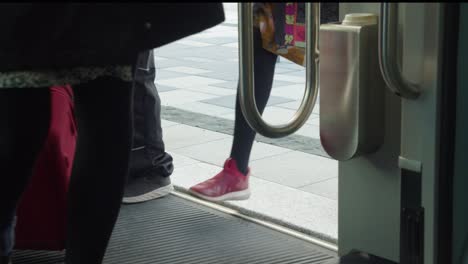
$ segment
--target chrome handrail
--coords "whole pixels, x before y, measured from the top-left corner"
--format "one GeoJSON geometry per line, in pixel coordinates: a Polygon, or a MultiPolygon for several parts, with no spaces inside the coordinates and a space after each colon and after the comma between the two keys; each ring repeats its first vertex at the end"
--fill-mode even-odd
{"type": "Polygon", "coordinates": [[[306,11],[306,45],[306,87],[300,107],[289,122],[285,124],[277,125],[270,124],[264,121],[258,110],[255,100],[254,73],[253,34],[253,3],[238,3],[239,18],[239,74],[240,80],[239,101],[244,117],[253,130],[266,137],[275,138],[283,137],[292,134],[302,127],[309,117],[313,110],[317,99],[319,84],[319,56],[318,41],[320,22],[320,3],[305,3],[306,11]]]}
{"type": "Polygon", "coordinates": [[[398,3],[381,3],[381,10],[379,28],[379,63],[383,78],[389,89],[399,96],[410,99],[414,99],[418,97],[420,93],[420,89],[417,85],[410,82],[403,78],[401,67],[397,62],[397,36],[398,14],[398,3]]]}

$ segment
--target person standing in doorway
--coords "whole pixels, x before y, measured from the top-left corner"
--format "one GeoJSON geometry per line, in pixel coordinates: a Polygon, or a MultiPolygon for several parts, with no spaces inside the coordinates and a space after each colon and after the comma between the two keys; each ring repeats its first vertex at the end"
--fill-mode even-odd
{"type": "MultiPolygon", "coordinates": [[[[256,23],[254,27],[253,37],[254,70],[255,102],[261,115],[267,104],[273,84],[276,63],[279,55],[299,65],[305,66],[305,50],[300,27],[304,28],[304,3],[255,3],[253,7],[256,23]],[[295,15],[290,16],[290,12],[295,15]]],[[[239,102],[239,96],[236,97],[235,112],[234,132],[230,155],[226,160],[222,170],[213,177],[189,188],[190,193],[196,196],[209,201],[244,200],[248,199],[251,194],[249,186],[250,171],[249,164],[250,157],[256,133],[248,124],[241,110],[239,102]]],[[[338,3],[327,2],[320,5],[321,23],[334,22],[338,20],[338,3]]]]}

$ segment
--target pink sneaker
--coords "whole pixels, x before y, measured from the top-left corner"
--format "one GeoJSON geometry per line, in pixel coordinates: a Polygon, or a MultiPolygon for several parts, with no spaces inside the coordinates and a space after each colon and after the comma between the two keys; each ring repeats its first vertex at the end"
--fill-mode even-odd
{"type": "Polygon", "coordinates": [[[250,197],[249,183],[250,169],[249,167],[248,170],[247,175],[244,175],[239,171],[235,160],[229,157],[224,164],[224,169],[214,177],[196,185],[190,188],[190,192],[194,195],[207,200],[212,201],[239,200],[244,200],[250,197]]]}

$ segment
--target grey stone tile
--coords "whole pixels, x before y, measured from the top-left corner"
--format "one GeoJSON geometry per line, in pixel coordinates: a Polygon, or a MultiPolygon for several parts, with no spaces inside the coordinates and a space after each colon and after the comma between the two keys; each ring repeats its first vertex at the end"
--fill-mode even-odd
{"type": "Polygon", "coordinates": [[[187,61],[192,64],[194,63],[192,62],[198,62],[196,63],[203,62],[214,62],[214,61],[210,59],[203,58],[191,56],[189,57],[183,57],[183,60],[187,61]]]}
{"type": "Polygon", "coordinates": [[[287,68],[295,70],[304,70],[304,67],[295,63],[292,62],[286,59],[282,58],[280,58],[280,62],[277,64],[281,67],[287,68]]]}
{"type": "Polygon", "coordinates": [[[195,164],[199,163],[201,162],[196,160],[185,156],[177,154],[177,153],[170,151],[169,153],[173,158],[173,163],[175,171],[186,166],[194,165],[195,164]]]}
{"type": "MultiPolygon", "coordinates": [[[[202,102],[210,104],[216,105],[233,109],[235,109],[235,101],[236,95],[231,95],[229,96],[225,96],[211,99],[203,100],[202,102]]],[[[291,99],[273,96],[270,96],[267,106],[274,106],[272,105],[280,104],[292,101],[291,99]]]]}
{"type": "Polygon", "coordinates": [[[183,66],[176,66],[178,67],[173,67],[165,68],[165,70],[183,74],[188,75],[193,75],[205,73],[211,72],[210,71],[193,67],[183,66]]]}
{"type": "MultiPolygon", "coordinates": [[[[300,84],[295,84],[283,86],[276,89],[273,89],[271,94],[273,95],[291,99],[292,101],[301,100],[304,95],[305,88],[305,84],[303,83],[298,83],[300,84]]],[[[280,82],[278,81],[274,80],[276,81],[274,82],[280,82]]]]}
{"type": "MultiPolygon", "coordinates": [[[[183,166],[179,166],[174,162],[174,171],[171,176],[171,180],[174,185],[187,189],[196,184],[212,177],[223,169],[220,167],[198,161],[189,165],[183,166]]],[[[179,157],[184,157],[186,156],[175,153],[179,157]]],[[[186,157],[188,159],[192,161],[194,159],[186,157]]]]}
{"type": "Polygon", "coordinates": [[[199,34],[204,36],[202,37],[208,37],[212,38],[213,37],[218,38],[229,37],[238,39],[238,27],[234,27],[232,26],[230,21],[224,21],[226,22],[230,22],[226,24],[224,23],[210,29],[211,30],[206,31],[207,34],[199,34]]]}
{"type": "MultiPolygon", "coordinates": [[[[225,62],[221,63],[217,62],[215,63],[201,63],[196,66],[196,67],[214,72],[215,73],[221,73],[223,74],[228,73],[238,78],[239,74],[239,66],[234,62],[225,62]]],[[[234,81],[238,81],[236,80],[231,80],[234,81]]],[[[231,76],[230,79],[232,78],[231,76]]]]}
{"type": "Polygon", "coordinates": [[[320,114],[313,113],[312,113],[309,119],[313,119],[321,117],[318,115],[320,114]]]}
{"type": "MultiPolygon", "coordinates": [[[[235,81],[230,81],[223,83],[212,85],[214,86],[229,89],[233,89],[237,90],[238,81],[237,80],[235,81]]],[[[274,81],[273,85],[273,89],[279,88],[277,89],[279,89],[285,86],[291,85],[295,83],[293,83],[285,81],[274,81]]]]}
{"type": "Polygon", "coordinates": [[[158,61],[162,61],[167,60],[169,59],[161,56],[154,55],[154,59],[158,61]]]}
{"type": "MultiPolygon", "coordinates": [[[[301,103],[301,101],[300,100],[296,100],[294,101],[282,104],[275,105],[278,107],[294,110],[297,110],[299,107],[301,103]]],[[[314,108],[315,110],[315,107],[314,108]]]]}
{"type": "Polygon", "coordinates": [[[225,26],[221,24],[219,25],[218,25],[209,29],[208,31],[217,32],[227,32],[225,31],[235,32],[238,30],[229,26],[225,26]]]}
{"type": "MultiPolygon", "coordinates": [[[[216,63],[210,60],[213,60],[211,59],[207,59],[204,61],[197,60],[189,58],[196,58],[198,57],[188,57],[189,59],[186,59],[187,57],[178,57],[180,61],[180,58],[182,58],[185,63],[183,66],[187,67],[196,68],[196,69],[212,71],[212,69],[208,69],[205,67],[201,67],[200,65],[207,64],[216,63]]],[[[226,65],[225,63],[224,65],[226,65]]]]}
{"type": "Polygon", "coordinates": [[[175,90],[166,92],[162,92],[160,95],[161,99],[161,105],[170,106],[175,106],[183,104],[185,104],[198,101],[217,97],[216,95],[212,95],[194,92],[189,90],[177,89],[175,90]]]}
{"type": "Polygon", "coordinates": [[[184,51],[161,53],[160,56],[169,58],[177,56],[180,58],[191,56],[193,56],[221,61],[237,57],[237,49],[229,47],[220,46],[216,46],[201,48],[193,48],[190,50],[182,50],[184,51]]]}
{"type": "Polygon", "coordinates": [[[207,39],[226,38],[237,38],[238,35],[236,31],[232,30],[234,28],[230,27],[224,27],[231,29],[231,30],[224,32],[217,31],[217,32],[214,31],[210,32],[206,32],[202,34],[197,35],[197,38],[202,39],[207,39]]]}
{"type": "Polygon", "coordinates": [[[219,106],[228,108],[235,109],[235,100],[236,96],[234,95],[230,95],[232,96],[226,96],[209,99],[201,101],[201,102],[205,103],[219,106]]]}
{"type": "Polygon", "coordinates": [[[284,87],[286,87],[290,85],[294,85],[296,83],[285,81],[275,80],[273,83],[273,89],[280,89],[284,87]]]}
{"type": "Polygon", "coordinates": [[[178,149],[173,151],[177,153],[203,162],[221,167],[223,166],[225,160],[229,157],[230,149],[232,142],[232,137],[229,138],[213,141],[201,144],[178,149]]]}
{"type": "Polygon", "coordinates": [[[226,22],[221,25],[227,26],[236,27],[237,29],[238,25],[237,21],[233,21],[229,22],[226,22]]]}
{"type": "Polygon", "coordinates": [[[305,78],[306,74],[305,76],[305,70],[294,70],[286,73],[288,74],[286,75],[296,76],[305,78]]]}
{"type": "Polygon", "coordinates": [[[228,44],[224,44],[221,46],[228,47],[238,49],[238,42],[236,41],[237,42],[226,43],[228,44]]]}
{"type": "Polygon", "coordinates": [[[261,179],[253,175],[250,182],[251,196],[249,200],[227,202],[227,204],[241,208],[240,211],[247,211],[261,219],[264,216],[279,220],[285,227],[292,226],[300,227],[304,233],[314,234],[313,237],[333,239],[337,239],[338,219],[338,210],[337,201],[278,184],[261,179]]]}
{"type": "Polygon", "coordinates": [[[191,39],[185,38],[185,39],[177,41],[177,44],[182,45],[186,45],[192,47],[209,47],[213,45],[214,44],[207,43],[204,41],[199,41],[191,39]]]}
{"type": "Polygon", "coordinates": [[[156,80],[157,85],[164,85],[179,88],[183,88],[187,89],[196,88],[200,86],[212,85],[214,84],[221,83],[225,82],[225,81],[218,79],[209,78],[200,76],[192,75],[186,75],[183,77],[176,78],[161,80],[156,80]]]}
{"type": "Polygon", "coordinates": [[[193,66],[196,67],[203,69],[208,70],[215,72],[219,72],[223,73],[228,72],[237,74],[238,73],[238,69],[239,67],[237,62],[225,60],[219,60],[215,62],[201,62],[193,66]]]}
{"type": "Polygon", "coordinates": [[[215,116],[218,117],[226,119],[235,121],[233,120],[235,120],[235,113],[234,109],[232,109],[233,111],[227,114],[217,115],[215,116]]]}
{"type": "Polygon", "coordinates": [[[278,74],[282,74],[289,73],[287,74],[294,73],[298,70],[294,69],[293,69],[286,67],[281,67],[277,66],[275,69],[275,73],[278,74]]]}
{"type": "Polygon", "coordinates": [[[200,144],[229,137],[229,135],[224,134],[210,131],[203,129],[186,125],[180,124],[181,125],[171,126],[164,130],[164,141],[167,149],[171,151],[176,149],[200,144]]]}
{"type": "MultiPolygon", "coordinates": [[[[337,201],[307,192],[271,182],[257,177],[254,174],[250,179],[251,196],[248,200],[242,201],[229,201],[222,204],[253,216],[260,219],[273,219],[285,226],[293,226],[298,227],[306,233],[312,234],[316,237],[337,240],[338,218],[338,210],[337,201]]],[[[174,184],[178,187],[186,190],[192,186],[208,179],[214,176],[221,171],[222,167],[209,164],[202,162],[182,167],[175,166],[174,174],[171,177],[174,184]]]]}
{"type": "MultiPolygon", "coordinates": [[[[191,158],[222,167],[225,161],[229,156],[231,150],[232,142],[232,137],[230,137],[225,139],[219,140],[179,149],[173,151],[177,153],[191,158]]],[[[259,142],[255,142],[253,146],[251,155],[250,160],[252,161],[276,155],[288,152],[292,151],[291,150],[259,142]]]]}
{"type": "Polygon", "coordinates": [[[174,78],[183,77],[187,75],[183,73],[173,72],[175,71],[169,71],[162,68],[156,70],[156,80],[161,80],[174,78]]]}
{"type": "Polygon", "coordinates": [[[232,112],[233,110],[228,108],[216,106],[214,105],[198,102],[193,102],[191,103],[181,104],[176,106],[176,108],[181,109],[192,112],[204,114],[213,116],[225,114],[232,112]]]}
{"type": "Polygon", "coordinates": [[[177,88],[173,87],[166,86],[162,85],[156,85],[156,88],[159,93],[167,92],[170,91],[177,90],[177,88]]]}
{"type": "Polygon", "coordinates": [[[320,119],[316,116],[310,116],[312,117],[307,120],[309,121],[306,121],[306,125],[307,124],[313,125],[319,127],[320,125],[320,119]]]}
{"type": "MultiPolygon", "coordinates": [[[[276,105],[278,107],[294,110],[296,110],[299,108],[301,101],[299,100],[295,100],[295,101],[282,104],[276,105]]],[[[315,105],[312,113],[318,115],[320,112],[320,107],[318,99],[316,104],[317,105],[315,105]]]]}
{"type": "Polygon", "coordinates": [[[158,56],[166,58],[169,60],[182,60],[183,58],[194,54],[195,53],[189,51],[192,50],[196,50],[196,48],[191,47],[191,49],[189,50],[166,50],[162,52],[160,52],[156,55],[158,56]]]}
{"type": "Polygon", "coordinates": [[[163,119],[161,119],[161,127],[164,128],[170,127],[176,125],[178,125],[178,123],[170,121],[163,119]]]}
{"type": "Polygon", "coordinates": [[[301,190],[316,194],[322,196],[335,200],[338,200],[338,178],[335,178],[327,180],[317,183],[305,186],[300,188],[301,190]]]}
{"type": "Polygon", "coordinates": [[[176,43],[178,42],[174,42],[154,49],[154,53],[155,55],[165,57],[163,54],[166,52],[173,51],[183,50],[186,49],[190,49],[191,47],[186,45],[180,44],[176,43]]]}
{"type": "Polygon", "coordinates": [[[185,89],[193,91],[202,93],[215,95],[219,96],[223,96],[232,95],[236,93],[236,92],[237,91],[228,89],[220,88],[208,85],[202,85],[204,84],[200,85],[184,88],[185,89]]]}
{"type": "Polygon", "coordinates": [[[286,109],[273,106],[267,106],[263,114],[263,117],[266,122],[277,125],[278,124],[282,124],[287,122],[294,116],[295,112],[289,109],[286,109]]]}
{"type": "Polygon", "coordinates": [[[223,7],[225,14],[225,18],[226,16],[225,22],[236,24],[237,24],[238,20],[238,14],[237,7],[238,9],[237,3],[233,2],[235,3],[223,3],[223,7]]]}
{"type": "Polygon", "coordinates": [[[164,60],[160,61],[155,60],[155,66],[157,70],[160,69],[168,68],[170,67],[183,66],[187,64],[187,62],[180,60],[171,58],[171,59],[164,60]]]}
{"type": "Polygon", "coordinates": [[[304,84],[306,80],[304,79],[306,79],[305,75],[303,76],[292,76],[287,74],[289,73],[284,73],[286,74],[276,74],[274,77],[275,82],[277,80],[286,81],[295,83],[299,83],[304,84]]]}
{"type": "Polygon", "coordinates": [[[178,50],[176,49],[172,50],[168,50],[158,53],[158,56],[164,57],[170,59],[179,59],[187,57],[198,57],[203,58],[220,61],[226,59],[237,57],[236,53],[236,49],[228,47],[215,45],[208,47],[191,47],[188,49],[182,49],[178,50]]]}
{"type": "Polygon", "coordinates": [[[228,37],[210,38],[203,38],[195,37],[192,39],[199,41],[208,43],[213,44],[219,45],[226,44],[238,41],[238,39],[234,37],[228,37]]]}
{"type": "Polygon", "coordinates": [[[223,83],[214,84],[213,86],[220,87],[220,88],[224,88],[228,89],[237,90],[238,82],[239,81],[227,81],[223,83]]]}
{"type": "Polygon", "coordinates": [[[320,130],[319,126],[308,124],[307,123],[303,125],[295,134],[300,135],[307,137],[313,138],[320,139],[320,130]]]}
{"type": "Polygon", "coordinates": [[[338,162],[334,160],[321,157],[297,151],[294,151],[272,157],[251,162],[251,167],[254,175],[263,179],[278,183],[283,185],[297,188],[315,183],[328,179],[338,177],[338,162]]]}
{"type": "Polygon", "coordinates": [[[238,71],[226,72],[212,71],[212,72],[196,74],[199,76],[218,79],[228,81],[237,81],[239,77],[237,76],[239,76],[237,72],[238,71]]]}

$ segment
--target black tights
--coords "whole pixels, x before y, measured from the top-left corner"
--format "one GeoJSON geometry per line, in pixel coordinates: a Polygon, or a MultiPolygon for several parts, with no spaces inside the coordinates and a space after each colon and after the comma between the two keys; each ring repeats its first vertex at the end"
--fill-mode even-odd
{"type": "MultiPolygon", "coordinates": [[[[128,166],[132,132],[132,87],[131,83],[108,77],[102,77],[90,82],[75,86],[74,88],[78,135],[77,147],[69,191],[67,241],[67,264],[96,264],[101,263],[119,212],[128,166]]],[[[48,131],[50,115],[50,91],[46,88],[18,88],[16,89],[0,89],[0,227],[8,224],[32,173],[36,158],[43,144],[48,131]]]]}
{"type": "MultiPolygon", "coordinates": [[[[255,98],[258,109],[260,113],[263,113],[270,95],[272,87],[277,55],[274,54],[266,50],[262,47],[260,32],[256,29],[254,32],[254,66],[255,76],[254,80],[255,86],[255,98]]],[[[234,133],[233,143],[231,153],[231,157],[236,160],[239,170],[245,174],[246,174],[250,155],[256,133],[247,123],[242,113],[239,103],[239,98],[237,95],[236,102],[236,109],[234,133]]]]}

